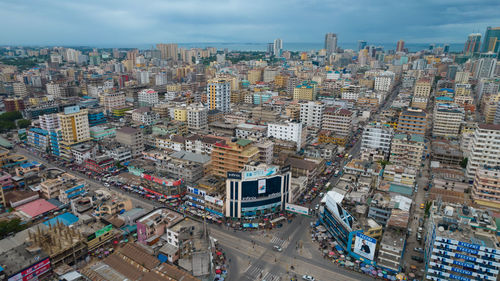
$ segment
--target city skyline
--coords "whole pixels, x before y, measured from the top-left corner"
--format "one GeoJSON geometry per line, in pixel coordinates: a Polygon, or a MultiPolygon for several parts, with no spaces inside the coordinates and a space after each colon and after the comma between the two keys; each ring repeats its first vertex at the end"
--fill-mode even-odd
{"type": "Polygon", "coordinates": [[[429,1],[420,1],[416,3],[400,3],[391,0],[384,3],[373,3],[369,1],[337,2],[333,4],[320,1],[284,5],[282,1],[267,3],[235,1],[206,4],[197,0],[165,3],[158,1],[150,1],[146,7],[139,4],[109,1],[103,2],[69,3],[56,0],[42,2],[34,1],[27,1],[20,3],[4,2],[0,1],[0,22],[11,27],[5,30],[0,45],[102,45],[151,44],[155,42],[254,42],[258,43],[269,42],[279,37],[285,42],[320,42],[327,32],[337,33],[339,44],[361,40],[372,42],[396,42],[402,38],[407,43],[429,43],[433,42],[454,43],[463,43],[469,33],[478,32],[484,34],[487,26],[498,26],[500,23],[494,12],[500,8],[500,3],[493,1],[482,1],[481,5],[464,1],[440,1],[436,3],[429,1]],[[29,17],[30,21],[18,21],[29,17]]]}

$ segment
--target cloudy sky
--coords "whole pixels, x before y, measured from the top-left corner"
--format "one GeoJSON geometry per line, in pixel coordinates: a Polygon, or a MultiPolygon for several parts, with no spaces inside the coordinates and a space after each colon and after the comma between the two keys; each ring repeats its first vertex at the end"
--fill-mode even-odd
{"type": "Polygon", "coordinates": [[[321,42],[326,32],[338,33],[340,42],[352,43],[362,39],[371,42],[387,43],[403,39],[407,42],[418,43],[438,42],[451,43],[462,43],[472,31],[484,33],[486,26],[500,26],[500,0],[287,0],[145,0],[141,1],[123,0],[118,1],[106,0],[0,0],[0,23],[3,27],[0,33],[0,44],[47,45],[107,45],[148,44],[160,42],[177,42],[181,43],[202,42],[269,42],[278,37],[288,42],[321,42]]]}

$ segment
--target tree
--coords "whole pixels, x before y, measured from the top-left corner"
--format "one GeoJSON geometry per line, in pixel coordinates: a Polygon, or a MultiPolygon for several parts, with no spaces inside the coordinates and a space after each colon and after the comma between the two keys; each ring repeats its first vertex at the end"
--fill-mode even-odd
{"type": "Polygon", "coordinates": [[[428,217],[430,213],[430,209],[432,204],[431,202],[426,202],[425,209],[425,216],[428,217]]]}
{"type": "Polygon", "coordinates": [[[31,120],[23,119],[22,119],[18,121],[17,122],[18,127],[22,129],[22,128],[26,128],[31,125],[31,120]]]}
{"type": "Polygon", "coordinates": [[[9,221],[1,221],[0,224],[0,236],[2,239],[4,238],[11,233],[16,233],[24,229],[26,225],[21,225],[22,221],[19,219],[13,219],[9,221]]]}
{"type": "Polygon", "coordinates": [[[465,159],[464,157],[460,163],[460,165],[462,168],[466,168],[467,167],[468,159],[466,156],[465,159]]]}
{"type": "Polygon", "coordinates": [[[0,121],[11,121],[11,122],[22,118],[22,114],[18,111],[14,111],[12,112],[8,112],[1,114],[0,115],[0,121]]]}
{"type": "Polygon", "coordinates": [[[383,169],[384,167],[385,169],[386,165],[388,165],[391,163],[387,160],[380,160],[379,162],[381,165],[383,169]]]}

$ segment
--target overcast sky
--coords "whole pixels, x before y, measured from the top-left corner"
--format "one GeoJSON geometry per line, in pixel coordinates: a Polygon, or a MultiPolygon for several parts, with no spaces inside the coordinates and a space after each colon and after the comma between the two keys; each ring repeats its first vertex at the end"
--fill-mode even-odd
{"type": "Polygon", "coordinates": [[[382,43],[394,42],[400,39],[414,43],[462,43],[472,31],[483,33],[487,25],[500,26],[500,0],[301,0],[160,0],[142,1],[122,0],[118,1],[104,0],[0,0],[0,44],[17,45],[105,45],[150,44],[160,42],[177,42],[181,43],[202,42],[269,42],[278,37],[288,42],[323,42],[325,32],[333,32],[338,34],[340,42],[350,43],[359,40],[382,43]]]}

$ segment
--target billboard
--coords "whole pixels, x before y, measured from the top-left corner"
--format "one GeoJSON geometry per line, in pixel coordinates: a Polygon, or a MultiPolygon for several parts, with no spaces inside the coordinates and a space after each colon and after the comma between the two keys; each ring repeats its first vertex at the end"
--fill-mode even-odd
{"type": "Polygon", "coordinates": [[[286,203],[285,206],[285,210],[291,212],[303,215],[309,215],[309,208],[294,204],[288,203],[286,203]]]}
{"type": "Polygon", "coordinates": [[[228,171],[227,174],[227,178],[230,179],[236,179],[241,180],[242,178],[242,174],[239,172],[232,172],[228,171]]]}
{"type": "Polygon", "coordinates": [[[241,173],[242,179],[244,180],[257,179],[255,178],[270,176],[276,174],[278,170],[278,167],[274,166],[273,166],[265,169],[252,171],[245,171],[241,173]]]}
{"type": "Polygon", "coordinates": [[[360,232],[358,232],[357,234],[356,232],[356,237],[354,247],[354,252],[362,257],[367,258],[365,259],[373,260],[375,252],[377,240],[373,238],[368,236],[367,236],[360,232]]]}
{"type": "Polygon", "coordinates": [[[261,179],[259,180],[258,181],[258,194],[262,194],[266,193],[266,181],[265,179],[261,179]]]}
{"type": "Polygon", "coordinates": [[[21,271],[16,274],[9,277],[7,281],[17,281],[34,280],[38,280],[38,276],[40,276],[49,271],[51,267],[51,263],[49,258],[48,257],[40,261],[21,271]]]}

